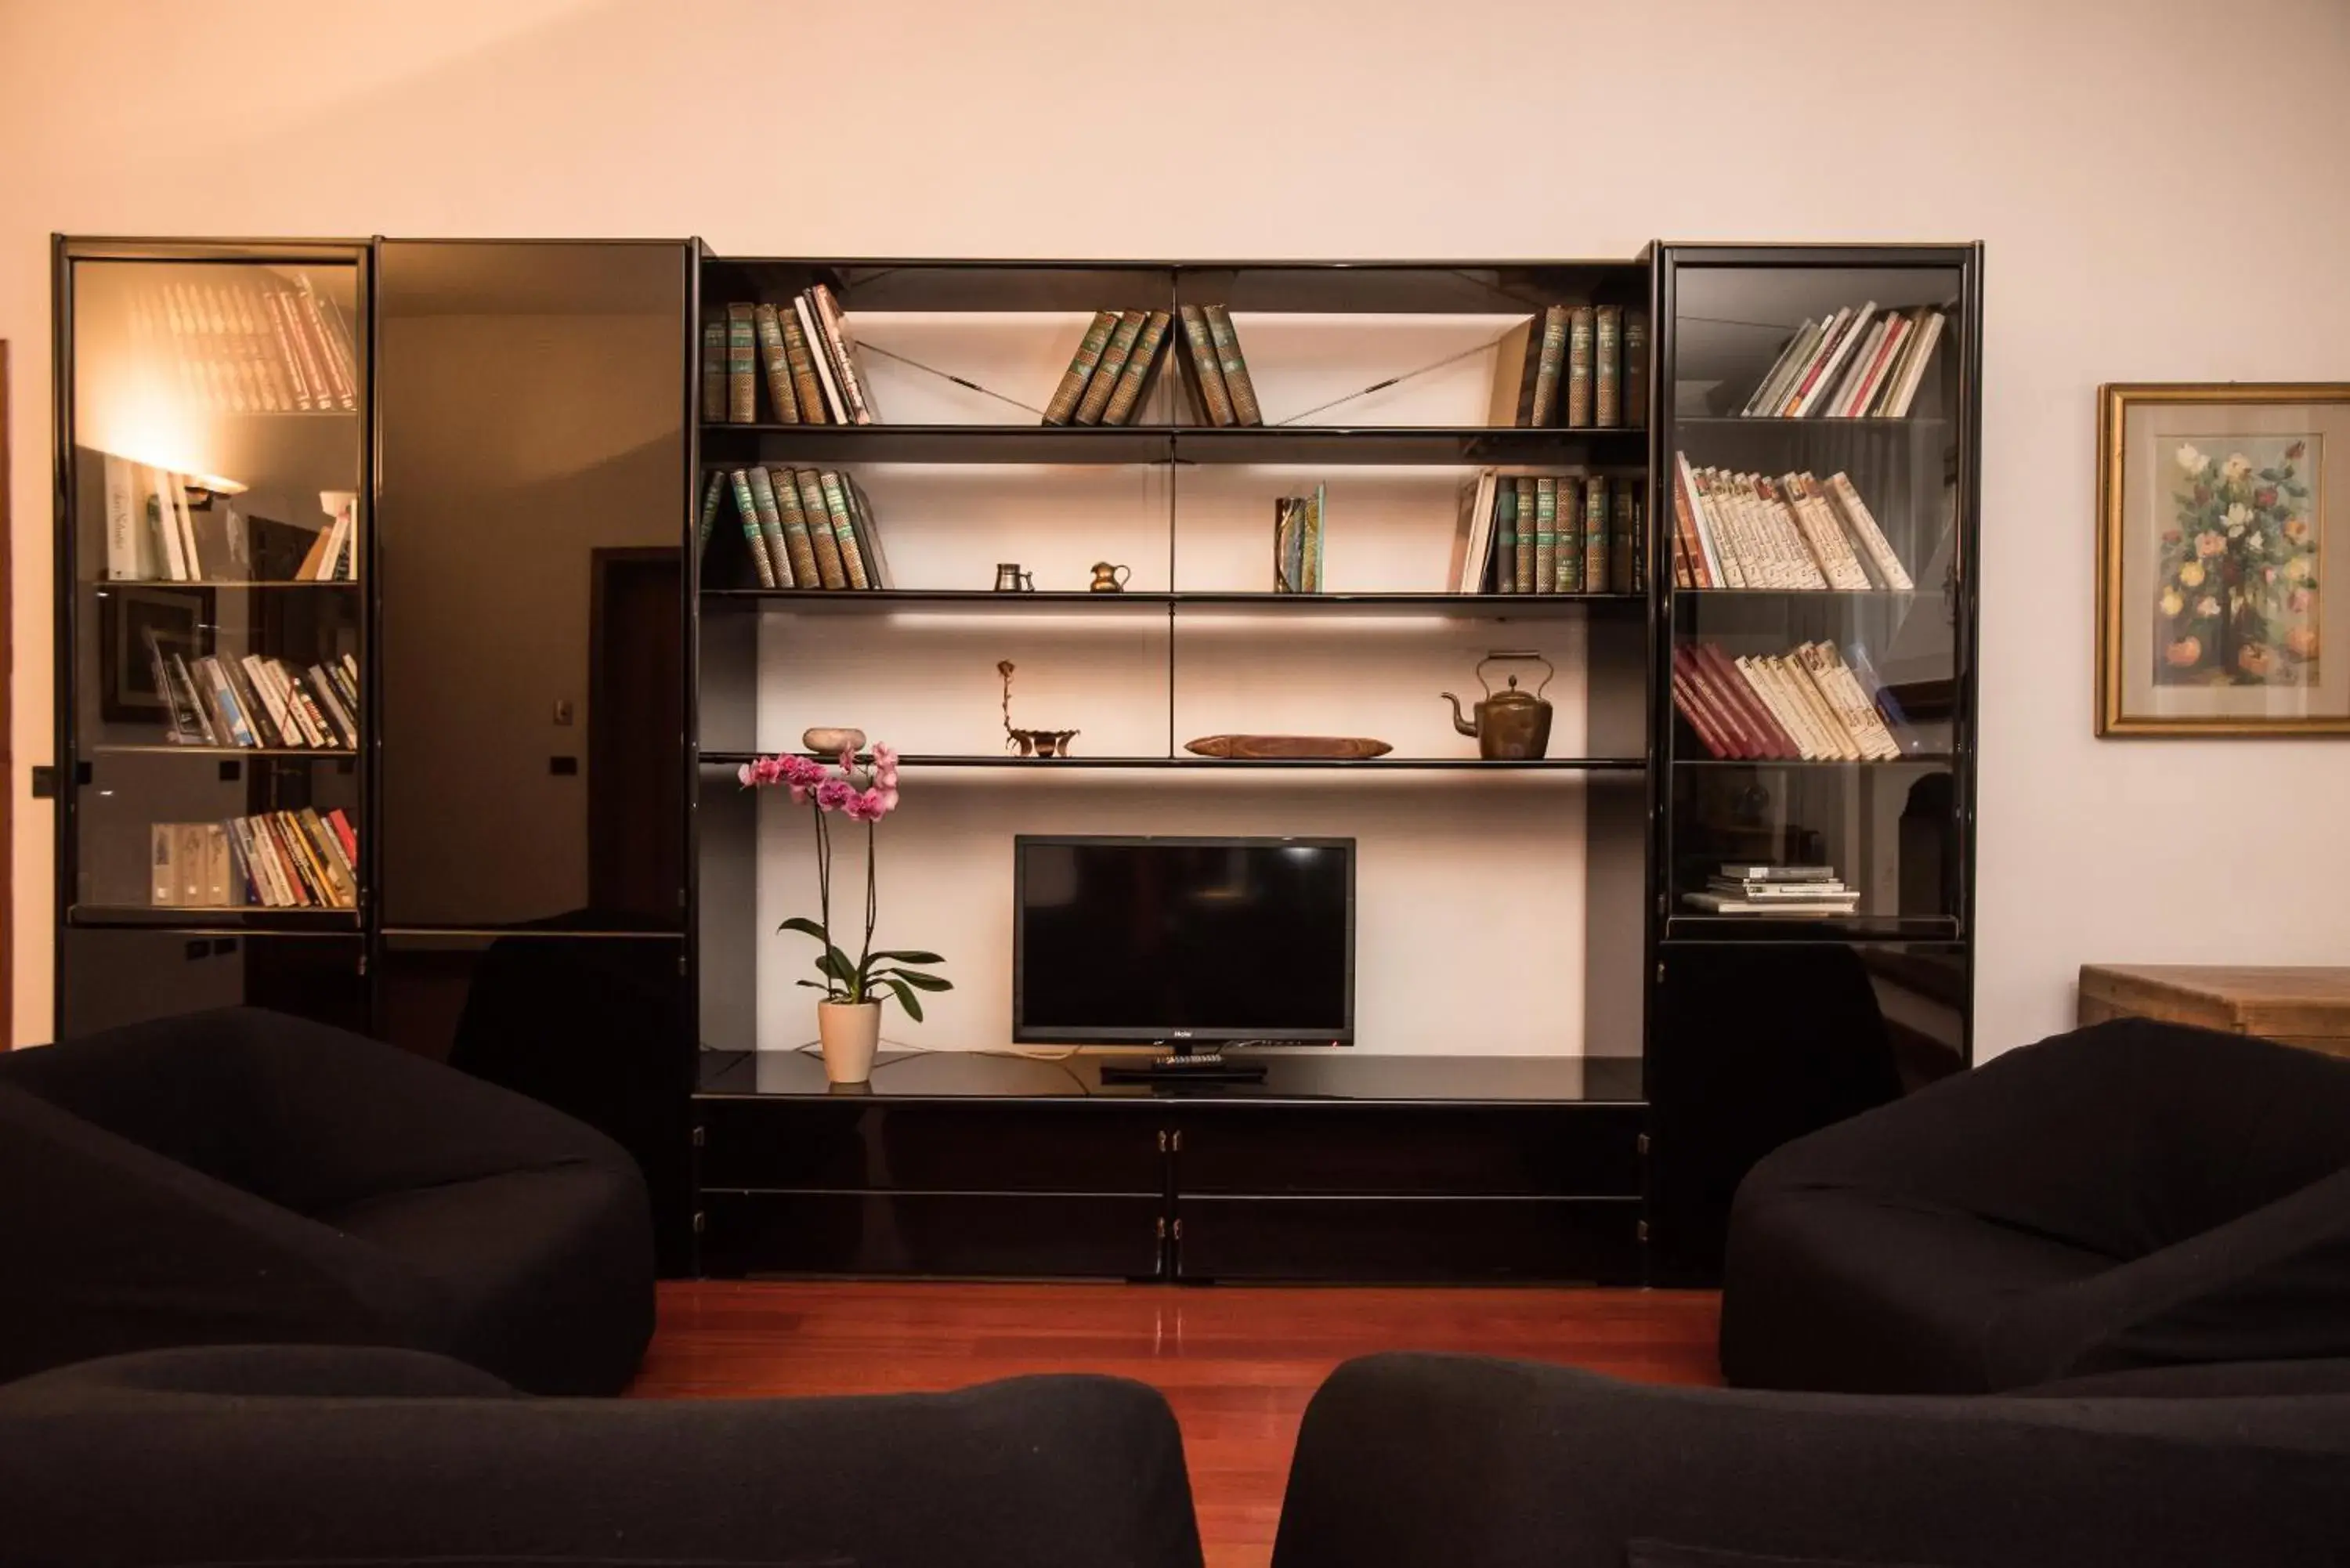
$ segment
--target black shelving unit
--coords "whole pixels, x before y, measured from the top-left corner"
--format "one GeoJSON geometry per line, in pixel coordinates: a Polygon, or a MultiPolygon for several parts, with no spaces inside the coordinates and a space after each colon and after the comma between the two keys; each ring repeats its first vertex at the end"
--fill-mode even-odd
{"type": "Polygon", "coordinates": [[[1716,1276],[1731,1194],[1753,1160],[1786,1140],[1970,1064],[1981,254],[1981,246],[1670,245],[1659,247],[1656,269],[1655,471],[1669,475],[1679,460],[1736,471],[1850,472],[1916,584],[1901,591],[1677,587],[1667,539],[1650,552],[1654,670],[1669,670],[1677,646],[1709,641],[1734,655],[1775,653],[1814,639],[1864,650],[1896,692],[1926,693],[1905,755],[1877,762],[1717,759],[1677,714],[1666,681],[1655,681],[1647,1057],[1650,1102],[1649,1273],[1659,1282],[1706,1282],[1716,1276]],[[1908,414],[1900,418],[1753,418],[1736,413],[1797,325],[1866,303],[1942,306],[1950,321],[1908,414]],[[1830,863],[1859,896],[1852,914],[1826,919],[1704,914],[1685,902],[1725,862],[1830,863]]]}
{"type": "Polygon", "coordinates": [[[57,245],[58,1018],[63,1032],[244,1000],[372,1032],[549,1100],[620,1137],[647,1166],[671,1270],[1129,1274],[1155,1278],[1706,1280],[1718,1264],[1721,1220],[1738,1176],[1772,1146],[1970,1061],[1981,247],[1659,245],[1634,259],[1477,263],[1049,262],[719,257],[695,241],[59,242],[57,245]],[[1489,774],[1527,802],[1579,797],[1590,863],[1584,955],[1599,981],[1583,1038],[1615,1056],[1515,1061],[1336,1053],[1284,1065],[1279,1093],[1110,1094],[1063,1065],[1000,1056],[899,1063],[872,1101],[827,1093],[813,1063],[755,1037],[743,1003],[770,954],[756,918],[758,804],[732,776],[763,740],[761,640],[822,617],[881,651],[934,621],[1043,613],[1089,636],[1164,638],[1170,732],[1119,753],[1031,760],[948,745],[906,757],[907,767],[975,795],[1031,772],[1063,774],[1068,792],[1253,777],[1420,808],[1489,774]],[[1242,314],[1525,316],[1562,301],[1644,309],[1650,325],[1648,406],[1617,430],[1394,424],[1348,399],[1262,428],[1190,423],[1177,352],[1135,426],[1048,429],[1034,412],[974,392],[951,424],[735,425],[700,418],[702,323],[733,300],[781,300],[821,280],[849,312],[993,314],[1223,303],[1242,314]],[[218,477],[360,495],[358,580],[311,584],[265,572],[186,584],[105,581],[100,429],[106,375],[90,268],[344,268],[365,382],[358,408],[326,416],[215,409],[203,424],[218,477]],[[1565,468],[1645,483],[1640,574],[1629,592],[1461,596],[1400,582],[1374,590],[1280,596],[1184,568],[1177,502],[1255,466],[1565,468]],[[1128,591],[1009,593],[920,574],[884,592],[752,588],[738,532],[695,549],[702,475],[747,463],[932,466],[984,483],[1012,465],[1152,475],[1167,507],[1165,568],[1128,591]],[[1589,663],[1586,753],[1511,764],[1454,755],[1253,762],[1188,755],[1173,725],[1180,636],[1373,636],[1382,616],[1504,645],[1571,633],[1589,663]],[[180,745],[105,711],[122,663],[104,651],[130,589],[273,649],[340,637],[359,649],[365,709],[358,750],[180,745]],[[1677,590],[1669,566],[1670,474],[1678,455],[1722,467],[1847,469],[1868,493],[1918,584],[1911,591],[1677,590]],[[1815,638],[1865,644],[1920,722],[1906,755],[1870,763],[1714,759],[1675,718],[1666,677],[1676,645],[1696,638],[1753,652],[1815,638]],[[181,799],[348,801],[363,849],[357,911],[156,907],[104,860],[181,799]],[[1753,421],[1728,410],[1804,314],[1866,299],[1952,306],[1952,325],[1912,418],[1753,421]],[[1709,859],[1808,846],[1846,866],[1862,893],[1853,915],[1824,921],[1707,917],[1680,902],[1709,859]]]}

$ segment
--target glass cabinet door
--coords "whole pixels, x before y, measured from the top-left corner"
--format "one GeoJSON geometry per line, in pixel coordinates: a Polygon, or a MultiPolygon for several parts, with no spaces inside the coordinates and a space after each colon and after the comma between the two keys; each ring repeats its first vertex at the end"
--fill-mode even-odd
{"type": "Polygon", "coordinates": [[[364,250],[196,247],[141,254],[67,244],[59,280],[69,357],[70,546],[62,566],[71,652],[60,681],[72,768],[61,868],[71,919],[78,923],[357,928],[367,883],[360,849],[368,527],[364,250]]]}
{"type": "Polygon", "coordinates": [[[1971,252],[1790,249],[1784,253],[1678,248],[1668,253],[1661,455],[1672,506],[1659,509],[1659,578],[1671,610],[1662,722],[1668,938],[1958,937],[1965,918],[1971,676],[1971,252]]]}

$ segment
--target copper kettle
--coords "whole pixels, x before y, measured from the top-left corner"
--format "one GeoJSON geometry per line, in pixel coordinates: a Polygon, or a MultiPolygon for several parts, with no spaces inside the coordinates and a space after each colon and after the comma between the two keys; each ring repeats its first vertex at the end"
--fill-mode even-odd
{"type": "Polygon", "coordinates": [[[1540,695],[1555,677],[1555,670],[1539,653],[1528,650],[1491,651],[1475,668],[1486,697],[1474,704],[1475,722],[1463,718],[1459,699],[1451,692],[1440,693],[1451,705],[1456,731],[1478,739],[1481,757],[1486,760],[1534,760],[1546,754],[1554,706],[1540,695]],[[1530,661],[1543,666],[1543,681],[1531,692],[1521,689],[1515,673],[1507,676],[1504,690],[1494,691],[1484,671],[1488,664],[1507,661],[1530,661]]]}

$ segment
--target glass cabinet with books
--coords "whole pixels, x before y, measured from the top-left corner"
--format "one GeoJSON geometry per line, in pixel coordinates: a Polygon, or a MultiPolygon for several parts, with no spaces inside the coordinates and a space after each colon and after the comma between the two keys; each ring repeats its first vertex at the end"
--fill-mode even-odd
{"type": "MultiPolygon", "coordinates": [[[[58,245],[57,291],[61,369],[58,727],[60,784],[58,897],[68,929],[131,927],[357,935],[368,881],[361,847],[369,491],[367,246],[359,244],[133,244],[67,241],[58,245]]],[[[294,999],[318,1013],[317,966],[300,955],[254,963],[243,946],[205,947],[208,974],[301,974],[294,999]]],[[[198,987],[213,999],[271,1001],[272,986],[230,976],[198,987]]],[[[356,941],[335,942],[328,969],[352,971],[350,996],[359,996],[356,941]]],[[[65,996],[89,991],[68,972],[65,996]]],[[[89,943],[66,942],[66,965],[89,943]]]]}
{"type": "Polygon", "coordinates": [[[1671,1137],[1677,1091],[1700,1098],[1752,1080],[1717,1057],[1733,1052],[1790,1093],[1744,1096],[1741,1139],[1704,1138],[1720,1159],[1711,1201],[1659,1204],[1660,1253],[1718,1258],[1720,1215],[1752,1156],[1818,1125],[1967,1061],[1966,1005],[1911,1040],[1892,975],[1945,971],[1962,999],[1970,955],[1980,248],[1667,245],[1658,260],[1656,620],[1656,983],[1649,1046],[1661,1137],[1671,1137]],[[1768,1065],[1779,1025],[1728,1029],[1727,992],[1742,992],[1737,1015],[1788,1022],[1780,1068],[1768,1065]],[[1748,958],[1725,949],[1771,943],[1748,958]]]}

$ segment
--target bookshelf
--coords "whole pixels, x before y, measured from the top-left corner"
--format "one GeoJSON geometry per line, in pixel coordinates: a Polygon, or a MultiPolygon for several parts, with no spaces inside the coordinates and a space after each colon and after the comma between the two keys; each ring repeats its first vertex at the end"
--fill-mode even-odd
{"type": "Polygon", "coordinates": [[[653,1177],[669,1267],[1278,1278],[1294,1251],[1303,1278],[1704,1280],[1736,1178],[1768,1147],[1969,1060],[1981,273],[1979,246],[1659,246],[1617,260],[1327,263],[735,257],[688,241],[58,241],[58,1018],[66,1030],[244,1000],[359,1027],[547,1099],[619,1137],[653,1177]],[[808,1033],[773,926],[806,901],[801,825],[733,780],[740,762],[841,722],[900,746],[920,807],[890,821],[885,854],[935,878],[885,889],[885,919],[955,961],[958,992],[917,1039],[969,1047],[1003,1011],[997,847],[1014,831],[1349,832],[1363,846],[1362,1048],[1300,1067],[1263,1103],[1196,1090],[1180,1116],[1136,1098],[1068,1093],[1056,1068],[971,1052],[871,1111],[768,1064],[808,1033]],[[284,561],[189,582],[117,582],[106,573],[107,403],[177,369],[107,346],[129,323],[109,288],[184,270],[332,292],[352,323],[353,408],[237,410],[182,381],[143,405],[193,442],[143,460],[245,486],[189,498],[278,521],[339,490],[358,495],[351,575],[300,581],[284,561]],[[1675,578],[1671,481],[1681,461],[1726,472],[1849,474],[1915,580],[1909,588],[1702,586],[1675,578]],[[113,698],[141,627],[171,622],[212,649],[296,661],[348,649],[363,674],[357,745],[192,743],[113,698]],[[1673,670],[1695,648],[1772,659],[1808,643],[1862,649],[1905,715],[1896,755],[1717,755],[1674,707],[1673,670]],[[1483,468],[1602,479],[1643,499],[1636,576],[1599,593],[1457,593],[1448,559],[1461,483],[1483,468]],[[882,423],[809,425],[702,418],[703,330],[733,302],[781,303],[820,283],[845,311],[882,423]],[[155,905],[144,850],[153,824],[305,807],[345,809],[360,843],[352,909],[155,905]],[[1045,426],[1039,414],[1094,312],[1229,306],[1267,423],[1203,424],[1193,370],[1171,346],[1126,425],[1045,426]],[[730,502],[697,548],[704,476],[753,463],[857,475],[890,558],[882,590],[759,587],[730,502]],[[1739,410],[1804,321],[1861,302],[1948,311],[1942,343],[1903,417],[1746,417],[1739,410]],[[1495,424],[1525,327],[1551,306],[1615,306],[1648,322],[1643,406],[1616,429],[1495,424]],[[1482,762],[1438,700],[1494,648],[1535,648],[1560,671],[1549,757],[1482,762]],[[1716,916],[1685,903],[1722,861],[1807,857],[1834,866],[1853,903],[1828,918],[1716,916]],[[1272,502],[1327,486],[1324,592],[1271,592],[1272,502]],[[1238,732],[1378,735],[1396,749],[1373,760],[1227,761],[1187,753],[1193,736],[1238,732]],[[1014,722],[1080,730],[1074,757],[1005,756],[996,659],[1015,661],[1014,722]],[[1159,1150],[1094,1194],[1094,1153],[1180,1132],[1198,1150],[1159,1150]],[[877,1137],[912,1191],[885,1190],[847,1150],[877,1137]],[[1137,1240],[1132,1226],[1181,1218],[1196,1243],[1137,1240]],[[1133,569],[1121,593],[1085,589],[1097,559],[1133,569]],[[1038,591],[993,591],[995,566],[1016,559],[1038,591]],[[1046,1246],[1035,1179],[1069,1229],[1046,1246]]]}

